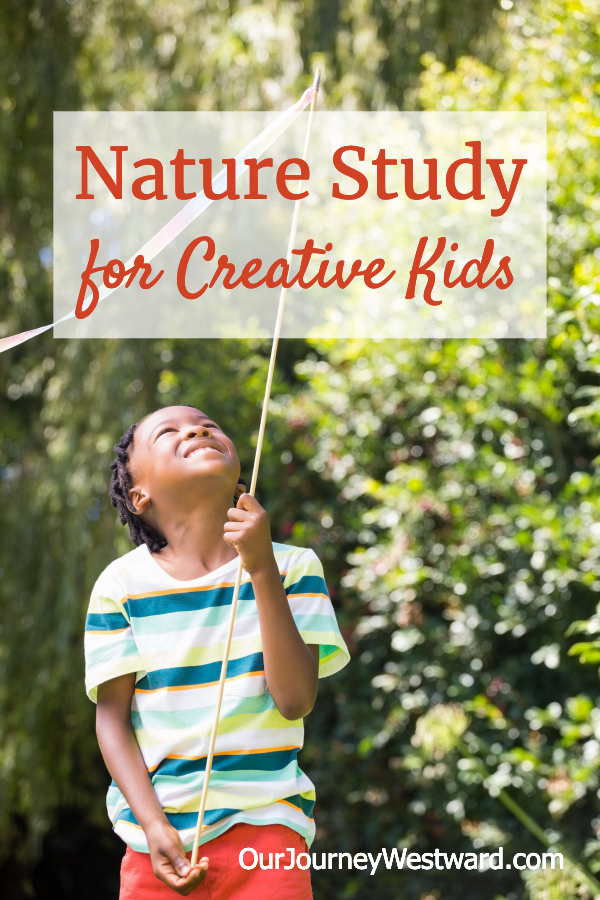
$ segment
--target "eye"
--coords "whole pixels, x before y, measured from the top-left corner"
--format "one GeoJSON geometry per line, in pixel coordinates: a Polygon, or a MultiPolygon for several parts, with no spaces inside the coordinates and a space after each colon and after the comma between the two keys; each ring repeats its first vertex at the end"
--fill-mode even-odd
{"type": "Polygon", "coordinates": [[[172,427],[164,427],[157,435],[157,439],[164,434],[168,432],[173,432],[177,430],[172,427]]]}

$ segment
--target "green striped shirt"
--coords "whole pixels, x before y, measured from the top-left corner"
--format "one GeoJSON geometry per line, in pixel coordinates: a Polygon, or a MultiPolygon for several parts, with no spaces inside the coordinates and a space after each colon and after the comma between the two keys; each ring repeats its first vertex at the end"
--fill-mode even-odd
{"type": "MultiPolygon", "coordinates": [[[[144,544],[107,566],[93,588],[86,622],[85,649],[87,694],[95,703],[100,683],[127,673],[136,673],[131,712],[133,729],[155,789],[169,822],[179,830],[186,851],[191,848],[196,826],[238,558],[195,580],[182,582],[169,576],[144,544]]],[[[278,712],[266,684],[256,601],[249,575],[243,570],[203,827],[201,844],[219,835],[236,823],[286,825],[303,835],[309,847],[314,839],[314,785],[298,766],[297,755],[303,744],[303,720],[289,721],[278,712]]],[[[350,656],[337,624],[319,560],[313,550],[273,543],[273,549],[293,617],[304,642],[320,646],[319,677],[327,676],[343,668],[350,656]]],[[[107,807],[114,829],[134,850],[148,852],[146,836],[114,781],[108,790],[107,807]]]]}

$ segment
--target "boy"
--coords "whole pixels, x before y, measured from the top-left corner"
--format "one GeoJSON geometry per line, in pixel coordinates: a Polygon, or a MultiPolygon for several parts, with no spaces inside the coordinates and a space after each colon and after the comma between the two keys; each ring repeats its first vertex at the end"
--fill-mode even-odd
{"type": "Polygon", "coordinates": [[[115,831],[129,844],[121,868],[121,900],[171,897],[174,893],[212,899],[311,900],[310,871],[289,867],[290,849],[305,853],[314,838],[314,786],[297,765],[296,756],[303,743],[303,718],[314,706],[318,678],[340,670],[350,659],[326,590],[321,564],[312,550],[271,543],[268,516],[256,499],[242,492],[239,461],[234,445],[215,422],[193,407],[175,406],[157,411],[130,428],[116,446],[110,497],[137,548],[109,565],[94,585],[86,627],[86,691],[97,704],[97,734],[102,754],[113,780],[106,800],[115,831]],[[244,565],[201,842],[208,852],[192,870],[187,858],[196,825],[234,580],[239,558],[244,565]],[[238,852],[250,846],[261,852],[265,868],[273,855],[273,868],[243,869],[238,852]]]}

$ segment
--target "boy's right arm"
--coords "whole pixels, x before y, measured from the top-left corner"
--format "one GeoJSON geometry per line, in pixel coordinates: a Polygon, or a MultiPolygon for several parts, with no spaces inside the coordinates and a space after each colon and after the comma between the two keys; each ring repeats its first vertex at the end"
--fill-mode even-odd
{"type": "Polygon", "coordinates": [[[106,681],[98,686],[96,723],[97,736],[105,763],[113,779],[121,791],[145,833],[148,843],[155,876],[180,894],[186,896],[205,878],[208,868],[208,858],[204,856],[194,868],[190,867],[179,833],[168,821],[161,806],[151,781],[131,724],[131,702],[135,685],[135,673],[131,673],[106,681]]]}

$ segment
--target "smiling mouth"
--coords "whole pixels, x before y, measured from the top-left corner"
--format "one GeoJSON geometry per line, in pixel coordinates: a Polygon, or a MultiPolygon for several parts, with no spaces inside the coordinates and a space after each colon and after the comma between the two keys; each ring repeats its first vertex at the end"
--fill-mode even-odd
{"type": "Polygon", "coordinates": [[[223,451],[213,446],[204,445],[196,448],[185,454],[185,458],[190,458],[193,456],[210,451],[214,451],[218,452],[223,456],[223,451]]]}

